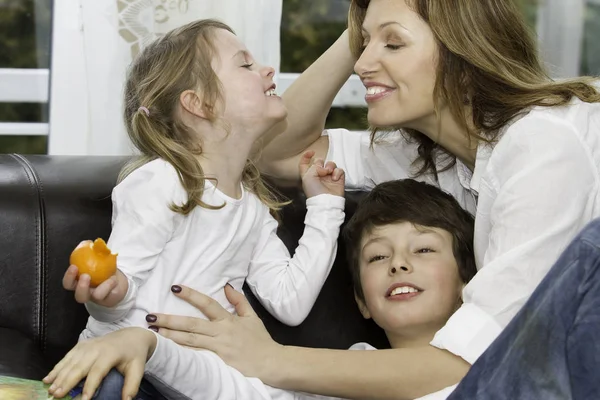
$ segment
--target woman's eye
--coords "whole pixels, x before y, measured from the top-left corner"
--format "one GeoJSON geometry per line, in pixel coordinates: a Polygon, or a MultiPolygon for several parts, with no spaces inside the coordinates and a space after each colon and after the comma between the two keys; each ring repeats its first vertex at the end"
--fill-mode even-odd
{"type": "Polygon", "coordinates": [[[374,256],[369,259],[369,263],[375,262],[378,261],[385,259],[385,256],[381,255],[377,255],[375,256],[374,256]]]}
{"type": "Polygon", "coordinates": [[[387,44],[385,47],[391,50],[398,50],[404,46],[401,45],[387,44]]]}
{"type": "Polygon", "coordinates": [[[426,253],[430,253],[434,252],[434,250],[430,248],[420,248],[422,249],[418,249],[417,252],[418,253],[422,254],[426,253]]]}
{"type": "Polygon", "coordinates": [[[246,64],[241,66],[244,68],[250,69],[253,65],[254,64],[252,64],[246,64]]]}

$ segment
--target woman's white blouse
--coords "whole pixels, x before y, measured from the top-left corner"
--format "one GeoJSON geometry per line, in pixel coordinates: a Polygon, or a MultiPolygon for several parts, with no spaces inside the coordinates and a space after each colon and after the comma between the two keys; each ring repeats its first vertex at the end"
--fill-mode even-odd
{"type": "MultiPolygon", "coordinates": [[[[499,140],[493,145],[480,144],[473,173],[461,163],[440,174],[438,184],[430,177],[417,178],[438,186],[455,197],[461,205],[475,215],[475,233],[474,244],[476,261],[479,271],[463,290],[463,305],[436,334],[431,344],[456,354],[472,364],[491,343],[521,308],[562,252],[588,222],[600,216],[599,183],[600,151],[600,105],[573,100],[568,106],[550,108],[536,107],[503,129],[499,140]]],[[[405,141],[399,134],[391,135],[370,149],[368,133],[337,129],[324,132],[329,138],[328,158],[345,170],[348,189],[366,190],[383,181],[411,177],[414,172],[410,164],[416,157],[416,146],[405,141]]]]}

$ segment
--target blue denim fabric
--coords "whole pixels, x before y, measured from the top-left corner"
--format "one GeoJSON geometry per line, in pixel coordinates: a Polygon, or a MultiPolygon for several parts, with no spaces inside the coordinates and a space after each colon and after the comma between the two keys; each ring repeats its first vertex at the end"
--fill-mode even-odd
{"type": "MultiPolygon", "coordinates": [[[[122,400],[122,391],[124,383],[124,376],[115,369],[112,369],[104,379],[92,399],[103,400],[122,400]]],[[[166,400],[166,398],[149,382],[145,379],[143,379],[140,385],[138,393],[135,397],[135,400],[166,400]]]]}
{"type": "Polygon", "coordinates": [[[523,308],[500,335],[475,363],[448,400],[471,400],[475,399],[496,400],[545,400],[564,399],[585,400],[600,399],[600,220],[595,220],[588,225],[568,247],[537,288],[523,308]]]}

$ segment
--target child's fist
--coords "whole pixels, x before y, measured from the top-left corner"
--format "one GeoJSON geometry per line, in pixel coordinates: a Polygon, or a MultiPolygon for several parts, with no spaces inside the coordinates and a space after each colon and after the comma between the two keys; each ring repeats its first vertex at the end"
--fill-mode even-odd
{"type": "Polygon", "coordinates": [[[335,163],[330,161],[325,164],[323,160],[319,158],[310,163],[314,155],[314,151],[306,151],[303,155],[299,163],[299,169],[304,191],[308,198],[322,194],[330,194],[342,197],[344,196],[345,175],[343,169],[337,167],[335,163]]]}

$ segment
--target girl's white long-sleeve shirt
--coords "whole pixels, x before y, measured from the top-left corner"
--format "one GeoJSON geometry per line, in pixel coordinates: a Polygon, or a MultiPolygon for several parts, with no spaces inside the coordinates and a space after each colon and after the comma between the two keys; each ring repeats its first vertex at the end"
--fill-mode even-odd
{"type": "Polygon", "coordinates": [[[240,292],[245,281],[265,308],[278,319],[287,325],[299,325],[310,311],[331,269],[336,253],[339,229],[344,219],[345,198],[326,194],[308,198],[304,232],[293,257],[276,234],[278,223],[270,214],[269,209],[252,193],[243,189],[241,199],[235,199],[225,195],[207,179],[202,199],[206,204],[223,207],[219,209],[196,207],[186,216],[172,211],[169,206],[173,204],[182,205],[188,198],[174,167],[159,158],[137,169],[115,187],[112,194],[113,207],[112,232],[107,245],[117,254],[117,267],[127,276],[129,283],[128,292],[122,302],[114,308],[102,307],[90,302],[86,306],[91,316],[81,338],[97,337],[120,328],[131,326],[149,326],[145,319],[147,314],[158,313],[203,317],[200,311],[172,294],[169,288],[175,284],[186,285],[213,298],[229,311],[235,311],[224,295],[223,287],[228,283],[240,292]]]}

